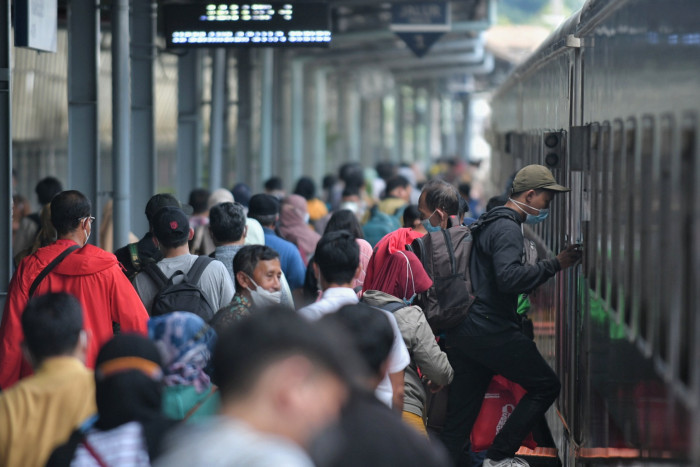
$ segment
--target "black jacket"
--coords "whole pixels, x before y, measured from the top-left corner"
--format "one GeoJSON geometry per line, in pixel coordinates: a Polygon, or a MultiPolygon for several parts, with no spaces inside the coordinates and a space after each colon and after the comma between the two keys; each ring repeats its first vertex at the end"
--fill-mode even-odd
{"type": "Polygon", "coordinates": [[[518,295],[533,290],[553,276],[561,268],[556,258],[540,261],[534,265],[524,264],[524,243],[521,226],[521,219],[517,212],[507,207],[498,207],[484,214],[482,220],[494,216],[501,217],[474,231],[475,242],[472,251],[470,272],[476,299],[463,323],[448,333],[457,336],[475,336],[495,334],[507,331],[520,329],[520,320],[516,312],[518,295]]]}

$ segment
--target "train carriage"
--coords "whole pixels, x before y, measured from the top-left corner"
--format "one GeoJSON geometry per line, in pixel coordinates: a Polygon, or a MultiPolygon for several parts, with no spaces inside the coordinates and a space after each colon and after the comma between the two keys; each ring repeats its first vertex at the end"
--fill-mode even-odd
{"type": "Polygon", "coordinates": [[[565,465],[589,465],[614,462],[700,464],[700,340],[700,321],[696,307],[700,302],[700,165],[698,161],[698,112],[700,108],[700,5],[694,0],[653,1],[649,0],[589,1],[508,78],[493,97],[492,134],[494,184],[503,187],[516,169],[533,162],[550,166],[556,178],[572,186],[571,194],[554,199],[551,221],[535,228],[538,235],[553,253],[572,242],[583,242],[585,253],[581,266],[557,276],[533,296],[538,345],[562,379],[562,394],[548,418],[565,465]]]}

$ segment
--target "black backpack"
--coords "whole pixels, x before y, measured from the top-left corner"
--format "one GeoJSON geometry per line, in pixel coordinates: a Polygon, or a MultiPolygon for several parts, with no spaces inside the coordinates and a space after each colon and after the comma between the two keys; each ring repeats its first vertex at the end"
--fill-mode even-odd
{"type": "Polygon", "coordinates": [[[418,297],[418,301],[434,333],[438,333],[457,326],[464,320],[475,300],[474,291],[470,275],[470,260],[474,238],[472,234],[497,219],[504,218],[513,219],[506,213],[493,213],[487,217],[483,216],[469,227],[459,225],[445,230],[431,232],[407,245],[407,249],[416,254],[434,284],[429,289],[418,297]]]}
{"type": "Polygon", "coordinates": [[[212,318],[217,310],[208,301],[204,293],[198,285],[203,272],[214,259],[204,256],[199,256],[187,273],[180,270],[174,272],[169,279],[155,263],[147,264],[142,270],[158,285],[159,291],[154,298],[151,310],[151,316],[156,316],[176,311],[188,311],[200,316],[206,323],[212,318]],[[182,282],[174,284],[173,279],[178,276],[183,276],[182,282]]]}

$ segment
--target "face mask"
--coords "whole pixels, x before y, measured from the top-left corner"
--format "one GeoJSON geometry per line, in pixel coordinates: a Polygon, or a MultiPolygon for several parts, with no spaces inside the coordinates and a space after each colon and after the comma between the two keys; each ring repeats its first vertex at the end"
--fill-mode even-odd
{"type": "Polygon", "coordinates": [[[509,198],[522,212],[526,214],[526,218],[525,223],[530,225],[539,223],[543,221],[547,218],[549,213],[549,209],[538,209],[528,205],[509,198]],[[520,207],[520,205],[525,206],[536,211],[538,211],[538,215],[532,215],[528,213],[520,207]]]}
{"type": "Polygon", "coordinates": [[[307,212],[306,214],[305,212],[304,219],[304,223],[309,223],[310,218],[310,214],[307,212]]]}
{"type": "Polygon", "coordinates": [[[87,245],[90,235],[87,230],[88,229],[84,229],[84,230],[86,237],[85,241],[83,245],[83,246],[87,245]]]}
{"type": "Polygon", "coordinates": [[[404,297],[402,300],[405,305],[411,305],[413,302],[417,294],[415,292],[415,285],[414,278],[410,262],[405,254],[401,250],[400,252],[406,260],[407,266],[406,280],[404,290],[408,291],[409,275],[410,273],[410,280],[413,288],[411,289],[414,291],[413,295],[409,298],[404,297]]]}
{"type": "Polygon", "coordinates": [[[428,233],[435,232],[441,230],[441,226],[440,225],[436,226],[433,226],[430,222],[430,218],[436,213],[436,209],[429,217],[421,221],[422,224],[428,233]]]}
{"type": "Polygon", "coordinates": [[[278,304],[281,302],[281,291],[271,292],[266,290],[260,286],[249,276],[248,277],[255,286],[256,286],[255,290],[248,289],[251,295],[251,298],[254,304],[258,306],[266,306],[278,304]]]}

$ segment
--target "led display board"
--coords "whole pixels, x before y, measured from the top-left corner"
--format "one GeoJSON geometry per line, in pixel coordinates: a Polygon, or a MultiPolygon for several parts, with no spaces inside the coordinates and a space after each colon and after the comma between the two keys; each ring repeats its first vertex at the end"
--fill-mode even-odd
{"type": "Polygon", "coordinates": [[[256,3],[250,2],[230,2],[187,4],[167,4],[163,6],[164,23],[167,48],[211,47],[327,47],[331,40],[329,5],[325,2],[296,2],[291,3],[279,2],[256,3]]]}

